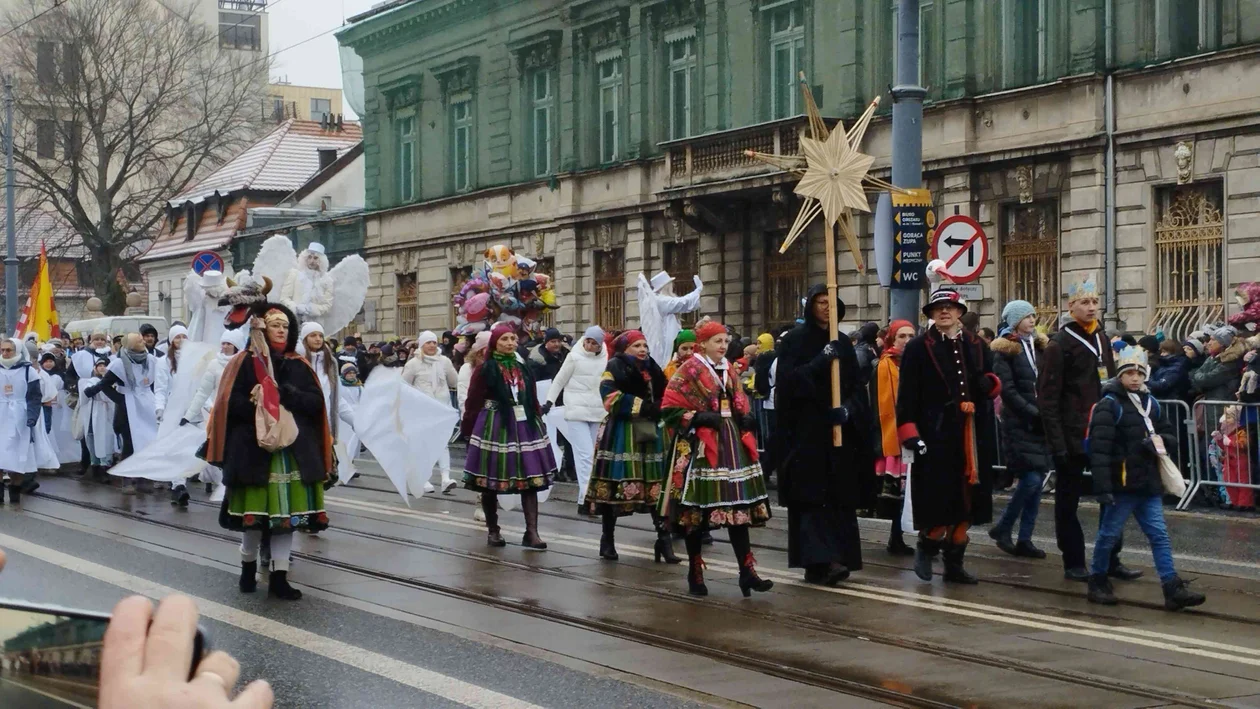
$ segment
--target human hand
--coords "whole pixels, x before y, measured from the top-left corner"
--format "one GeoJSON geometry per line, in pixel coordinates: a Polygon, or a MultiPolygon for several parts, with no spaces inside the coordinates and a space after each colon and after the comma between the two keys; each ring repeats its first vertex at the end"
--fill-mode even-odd
{"type": "Polygon", "coordinates": [[[181,418],[178,425],[181,427],[187,425],[190,421],[186,418],[181,418]]]}
{"type": "Polygon", "coordinates": [[[37,425],[38,421],[38,416],[33,418],[27,418],[26,424],[28,428],[33,428],[37,425]]]}
{"type": "Polygon", "coordinates": [[[163,599],[155,613],[150,600],[136,595],[118,603],[104,637],[101,663],[98,701],[100,709],[129,709],[133,707],[184,709],[269,709],[274,701],[273,691],[265,680],[252,682],[232,701],[228,695],[239,676],[239,663],[222,651],[212,653],[201,661],[192,680],[188,679],[198,615],[195,604],[187,596],[175,595],[163,599]]]}
{"type": "Polygon", "coordinates": [[[927,451],[927,445],[919,436],[914,436],[907,439],[903,444],[904,447],[912,451],[918,456],[926,455],[927,451]]]}
{"type": "Polygon", "coordinates": [[[1249,363],[1253,361],[1257,354],[1258,350],[1253,349],[1248,351],[1244,356],[1244,362],[1249,363]]]}
{"type": "Polygon", "coordinates": [[[253,330],[265,330],[265,321],[260,317],[255,316],[250,318],[250,328],[253,330]]]}
{"type": "Polygon", "coordinates": [[[753,431],[757,429],[757,419],[751,414],[746,414],[740,418],[739,426],[742,431],[753,431]]]}
{"type": "Polygon", "coordinates": [[[660,407],[651,401],[645,401],[640,407],[638,414],[641,418],[652,420],[658,420],[660,413],[660,407]]]}
{"type": "Polygon", "coordinates": [[[693,275],[693,282],[696,288],[703,288],[703,283],[698,275],[693,275]]]}
{"type": "Polygon", "coordinates": [[[1099,503],[1101,505],[1107,506],[1115,504],[1115,501],[1112,493],[1106,492],[1108,493],[1101,493],[1096,496],[1099,503]]]}
{"type": "Polygon", "coordinates": [[[550,412],[553,407],[552,402],[548,401],[543,404],[541,408],[541,413],[545,416],[550,412]]]}
{"type": "Polygon", "coordinates": [[[693,428],[699,428],[704,427],[716,429],[721,423],[721,414],[714,412],[699,412],[693,416],[692,423],[693,428]]]}

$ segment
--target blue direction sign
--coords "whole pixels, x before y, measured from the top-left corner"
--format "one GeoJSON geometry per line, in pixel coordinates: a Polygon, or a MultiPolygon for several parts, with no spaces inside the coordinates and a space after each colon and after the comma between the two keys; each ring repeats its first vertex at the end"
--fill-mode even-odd
{"type": "Polygon", "coordinates": [[[930,190],[920,188],[909,190],[910,194],[895,194],[891,195],[893,230],[893,259],[890,288],[915,290],[923,288],[925,268],[937,218],[932,208],[930,190]]]}
{"type": "Polygon", "coordinates": [[[194,255],[191,266],[192,270],[197,274],[200,275],[207,271],[212,270],[223,272],[224,264],[222,257],[214,251],[201,251],[194,255]]]}

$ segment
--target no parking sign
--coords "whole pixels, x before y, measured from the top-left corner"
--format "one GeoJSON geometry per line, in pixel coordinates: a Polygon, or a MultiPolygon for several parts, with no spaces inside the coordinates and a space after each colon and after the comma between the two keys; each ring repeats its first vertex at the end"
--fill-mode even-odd
{"type": "Polygon", "coordinates": [[[224,264],[222,257],[214,251],[201,251],[194,255],[191,266],[192,270],[198,275],[202,275],[204,272],[212,270],[223,272],[224,264]]]}

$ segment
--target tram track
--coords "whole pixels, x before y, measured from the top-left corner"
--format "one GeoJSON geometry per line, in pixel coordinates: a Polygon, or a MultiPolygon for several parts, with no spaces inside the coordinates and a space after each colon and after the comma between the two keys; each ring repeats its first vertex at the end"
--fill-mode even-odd
{"type": "MultiPolygon", "coordinates": [[[[768,612],[750,604],[708,598],[703,600],[658,588],[624,581],[588,576],[561,569],[539,567],[490,555],[338,525],[337,533],[454,557],[657,598],[671,602],[718,607],[730,613],[819,633],[977,665],[1044,679],[1188,707],[1220,707],[1218,703],[1197,696],[1093,674],[1038,665],[1034,663],[893,634],[879,632],[783,611],[768,612]]],[[[293,557],[303,562],[465,600],[669,650],[682,651],[761,673],[848,695],[857,696],[906,707],[957,707],[950,698],[924,696],[879,685],[877,677],[866,681],[828,675],[825,668],[783,663],[774,659],[712,647],[617,622],[577,615],[531,603],[395,574],[357,564],[294,551],[293,557]]],[[[52,494],[37,495],[60,503],[235,544],[236,535],[153,518],[146,515],[52,494]]],[[[196,505],[217,509],[219,505],[195,500],[196,505]]]]}

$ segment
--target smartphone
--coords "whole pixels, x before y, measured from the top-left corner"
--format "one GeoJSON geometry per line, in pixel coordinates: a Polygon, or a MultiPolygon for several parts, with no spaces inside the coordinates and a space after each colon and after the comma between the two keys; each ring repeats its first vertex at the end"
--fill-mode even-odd
{"type": "MultiPolygon", "coordinates": [[[[68,707],[95,706],[100,672],[101,649],[106,628],[111,618],[111,614],[0,598],[0,706],[23,706],[32,703],[41,706],[68,707]]],[[[189,675],[190,680],[199,662],[210,649],[206,630],[199,625],[196,632],[189,675]]]]}

